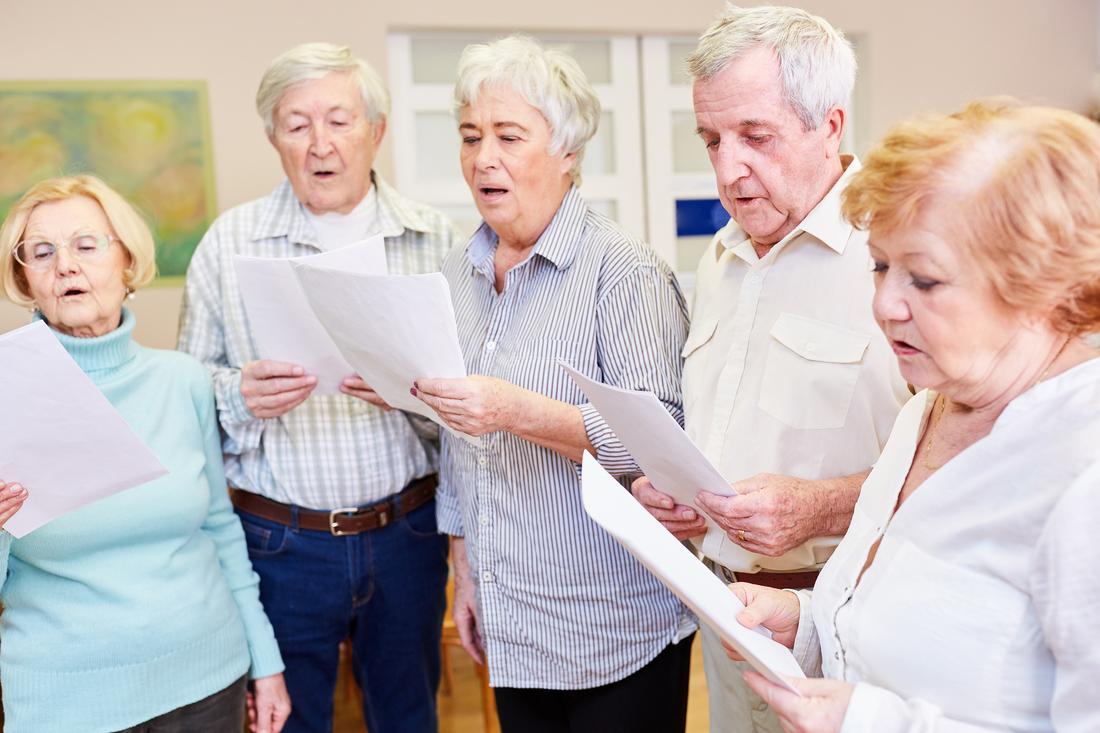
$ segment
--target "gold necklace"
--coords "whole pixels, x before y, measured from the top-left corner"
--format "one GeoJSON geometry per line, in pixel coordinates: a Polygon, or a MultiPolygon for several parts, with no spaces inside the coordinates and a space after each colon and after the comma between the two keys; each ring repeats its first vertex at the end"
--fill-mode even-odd
{"type": "MultiPolygon", "coordinates": [[[[928,462],[932,441],[939,422],[943,415],[946,405],[946,396],[941,395],[942,402],[940,411],[935,420],[930,431],[924,454],[923,462],[923,466],[930,470],[937,470],[943,466],[931,466],[928,462]]],[[[1073,337],[1071,335],[1063,344],[1046,368],[1032,386],[1033,387],[1039,384],[1049,373],[1057,360],[1064,351],[1073,337]]]]}
{"type": "Polygon", "coordinates": [[[933,437],[937,426],[944,413],[946,405],[946,396],[942,396],[941,408],[934,422],[930,431],[924,455],[923,462],[924,467],[930,470],[937,470],[943,466],[930,466],[928,460],[933,437]]]}

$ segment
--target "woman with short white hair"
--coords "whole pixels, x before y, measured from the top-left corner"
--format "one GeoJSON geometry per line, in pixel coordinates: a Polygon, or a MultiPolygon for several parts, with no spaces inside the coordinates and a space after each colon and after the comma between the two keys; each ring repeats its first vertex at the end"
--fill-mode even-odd
{"type": "Polygon", "coordinates": [[[451,251],[441,268],[450,283],[468,379],[419,379],[415,392],[455,430],[481,437],[481,447],[444,435],[437,511],[440,530],[454,535],[455,620],[467,650],[479,660],[485,652],[503,731],[684,731],[694,617],[666,588],[585,514],[581,501],[578,464],[587,450],[627,485],[639,467],[556,361],[561,358],[592,379],[626,389],[652,391],[681,422],[680,369],[687,322],[683,297],[668,265],[637,237],[587,207],[578,190],[584,146],[597,129],[600,104],[576,62],[525,36],[468,47],[460,61],[454,108],[462,141],[461,166],[484,222],[465,248],[451,251]]]}

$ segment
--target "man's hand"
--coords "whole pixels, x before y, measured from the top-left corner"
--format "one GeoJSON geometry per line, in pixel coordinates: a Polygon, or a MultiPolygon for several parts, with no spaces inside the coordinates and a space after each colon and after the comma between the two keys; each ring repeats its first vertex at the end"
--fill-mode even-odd
{"type": "Polygon", "coordinates": [[[280,673],[272,676],[255,679],[253,683],[253,691],[248,692],[247,705],[250,728],[254,733],[280,733],[291,711],[291,702],[285,685],[284,676],[280,673]]]}
{"type": "Polygon", "coordinates": [[[706,533],[705,521],[693,508],[683,505],[675,505],[671,497],[655,489],[647,477],[643,476],[632,482],[631,492],[643,507],[680,541],[686,540],[706,533]]]}
{"type": "Polygon", "coordinates": [[[780,556],[815,537],[843,534],[848,527],[863,482],[869,471],[847,477],[815,481],[763,473],[733,484],[739,495],[724,497],[708,492],[699,492],[695,503],[711,517],[732,541],[749,551],[769,556],[780,556]]]}
{"type": "Polygon", "coordinates": [[[294,364],[264,360],[249,362],[241,370],[241,393],[249,410],[258,418],[274,418],[282,415],[299,405],[307,399],[317,383],[317,377],[313,375],[306,375],[303,368],[294,364]]]}
{"type": "Polygon", "coordinates": [[[393,408],[380,396],[361,378],[356,374],[344,378],[339,388],[342,393],[361,399],[369,403],[390,412],[393,408]]]}
{"type": "MultiPolygon", "coordinates": [[[[746,628],[753,629],[761,625],[772,633],[772,639],[782,645],[793,649],[800,619],[800,603],[797,595],[791,591],[773,589],[742,582],[728,585],[729,589],[746,607],[737,615],[737,621],[746,628]]],[[[722,643],[730,659],[737,661],[744,661],[743,657],[723,639],[722,643]]]]}
{"type": "Polygon", "coordinates": [[[412,393],[435,410],[443,421],[454,430],[476,437],[500,430],[511,431],[516,422],[522,399],[523,390],[504,380],[480,375],[473,375],[465,378],[455,379],[418,379],[412,393]]]}
{"type": "Polygon", "coordinates": [[[757,672],[749,670],[743,676],[748,685],[763,698],[766,703],[774,709],[787,733],[839,733],[855,686],[849,683],[831,679],[810,679],[786,678],[801,693],[801,697],[769,681],[757,672]]]}
{"type": "Polygon", "coordinates": [[[463,648],[467,651],[477,664],[484,665],[484,650],[480,634],[477,615],[475,586],[465,549],[465,539],[461,537],[454,537],[452,547],[452,561],[454,569],[454,582],[453,619],[457,628],[463,648]]]}

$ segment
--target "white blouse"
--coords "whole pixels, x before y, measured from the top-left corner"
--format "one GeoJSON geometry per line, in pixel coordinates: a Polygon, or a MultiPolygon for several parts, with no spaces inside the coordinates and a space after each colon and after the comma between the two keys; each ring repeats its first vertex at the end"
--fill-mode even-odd
{"type": "Polygon", "coordinates": [[[803,611],[796,651],[807,668],[814,666],[818,643],[823,675],[857,684],[842,725],[842,733],[993,731],[1100,732],[1100,358],[1078,366],[1027,391],[1008,405],[988,435],[964,450],[925,481],[891,517],[936,395],[924,390],[903,408],[882,457],[864,485],[849,531],[820,575],[812,596],[802,594],[803,611]],[[875,559],[856,586],[870,548],[882,537],[875,559]]]}

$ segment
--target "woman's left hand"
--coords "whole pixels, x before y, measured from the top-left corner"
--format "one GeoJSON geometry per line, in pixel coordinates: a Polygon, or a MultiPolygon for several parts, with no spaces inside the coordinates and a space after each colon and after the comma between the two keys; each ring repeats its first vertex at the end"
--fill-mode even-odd
{"type": "Polygon", "coordinates": [[[852,684],[837,680],[786,678],[802,694],[802,698],[769,681],[757,672],[750,670],[744,673],[744,678],[748,685],[774,709],[787,733],[839,733],[850,699],[855,688],[852,684]]]}
{"type": "Polygon", "coordinates": [[[248,693],[247,704],[250,729],[255,733],[279,733],[291,712],[291,703],[282,673],[253,680],[253,690],[248,693]]]}
{"type": "Polygon", "coordinates": [[[510,431],[516,423],[522,402],[524,391],[507,381],[487,376],[475,375],[459,379],[418,379],[412,393],[437,412],[442,420],[454,430],[476,437],[497,431],[510,431]]]}

